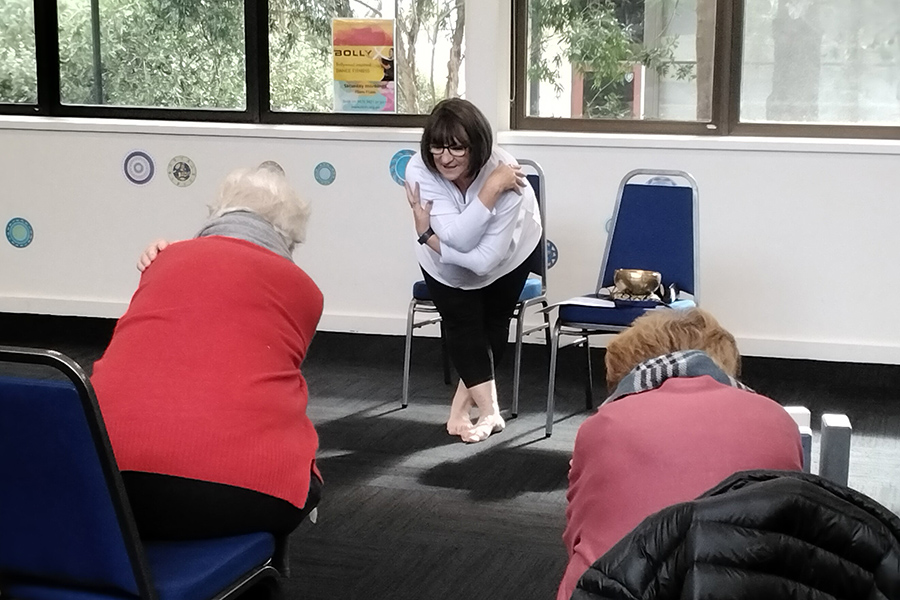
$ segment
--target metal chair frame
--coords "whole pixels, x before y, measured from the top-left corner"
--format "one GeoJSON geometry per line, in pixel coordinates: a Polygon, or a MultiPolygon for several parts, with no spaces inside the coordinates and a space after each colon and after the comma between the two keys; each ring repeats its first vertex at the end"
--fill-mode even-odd
{"type": "MultiPolygon", "coordinates": [[[[94,391],[87,376],[79,365],[70,358],[56,351],[5,346],[0,346],[0,362],[29,365],[40,365],[52,368],[67,378],[75,387],[96,452],[97,462],[103,474],[124,544],[133,573],[139,596],[143,600],[156,600],[158,596],[151,571],[144,542],[140,539],[127,496],[115,459],[94,391]]],[[[222,600],[238,595],[263,578],[277,576],[279,571],[276,566],[287,571],[287,558],[276,537],[275,557],[239,576],[228,587],[217,594],[213,600],[222,600]]],[[[5,585],[9,583],[6,576],[0,576],[0,583],[5,585]]]]}
{"type": "MultiPolygon", "coordinates": [[[[552,434],[555,403],[555,380],[560,336],[570,336],[574,339],[561,347],[584,345],[586,361],[585,402],[586,410],[593,409],[593,383],[590,353],[590,337],[599,334],[613,334],[626,330],[628,326],[598,324],[592,323],[563,322],[558,317],[551,330],[551,349],[545,431],[545,436],[549,438],[552,434]]],[[[625,188],[636,177],[655,177],[678,178],[687,182],[692,190],[693,208],[693,278],[694,282],[693,297],[695,303],[699,305],[699,193],[697,184],[694,178],[686,172],[675,170],[636,169],[627,173],[619,183],[610,229],[607,238],[601,266],[595,290],[597,294],[604,286],[604,276],[608,267],[609,256],[616,230],[616,225],[625,188]]]]}

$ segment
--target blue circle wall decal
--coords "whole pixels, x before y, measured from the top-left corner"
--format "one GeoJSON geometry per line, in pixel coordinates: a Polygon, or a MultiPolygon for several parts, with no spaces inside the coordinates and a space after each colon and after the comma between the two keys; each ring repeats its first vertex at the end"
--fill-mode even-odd
{"type": "Polygon", "coordinates": [[[404,185],[406,168],[410,158],[417,152],[415,150],[403,149],[396,152],[391,159],[389,168],[392,179],[399,185],[404,185]]]}
{"type": "Polygon", "coordinates": [[[18,248],[23,248],[29,245],[33,239],[33,229],[31,225],[26,219],[19,217],[15,217],[8,222],[6,228],[6,236],[10,244],[18,248]]]}
{"type": "Polygon", "coordinates": [[[547,239],[547,257],[548,269],[553,267],[557,263],[559,255],[557,246],[551,241],[547,239]]]}
{"type": "Polygon", "coordinates": [[[329,185],[334,182],[336,175],[336,171],[333,165],[328,162],[321,162],[314,167],[314,176],[317,182],[322,185],[329,185]]]}
{"type": "Polygon", "coordinates": [[[123,164],[124,174],[129,181],[137,185],[142,185],[148,183],[153,177],[155,172],[155,168],[153,160],[146,152],[140,151],[132,151],[126,157],[123,164]]]}

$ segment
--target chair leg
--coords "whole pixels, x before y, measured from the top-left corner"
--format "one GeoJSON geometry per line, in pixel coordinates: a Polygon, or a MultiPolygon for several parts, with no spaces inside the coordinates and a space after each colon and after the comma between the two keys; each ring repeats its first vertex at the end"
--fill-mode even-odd
{"type": "Polygon", "coordinates": [[[549,356],[551,349],[551,328],[549,312],[547,311],[548,305],[547,301],[542,301],[543,315],[544,322],[545,326],[544,330],[545,332],[545,339],[547,352],[549,356]]]}
{"type": "Polygon", "coordinates": [[[446,337],[442,323],[438,323],[441,341],[442,364],[443,366],[444,382],[447,386],[451,384],[451,375],[449,353],[448,353],[446,337]]]}
{"type": "Polygon", "coordinates": [[[593,407],[593,396],[592,394],[593,384],[591,358],[589,339],[587,332],[584,332],[584,339],[586,359],[586,373],[585,402],[586,410],[590,411],[593,407]]]}
{"type": "Polygon", "coordinates": [[[410,370],[411,348],[413,325],[415,310],[415,299],[409,305],[407,322],[404,361],[404,367],[402,391],[402,408],[406,408],[408,404],[410,370]]]}
{"type": "Polygon", "coordinates": [[[511,417],[514,418],[518,416],[518,405],[520,384],[521,360],[523,342],[524,314],[524,308],[520,303],[516,320],[516,333],[513,384],[513,395],[511,411],[511,417]]]}
{"type": "Polygon", "coordinates": [[[275,537],[275,552],[273,556],[272,563],[275,569],[284,577],[290,577],[289,542],[289,534],[284,534],[275,537]]]}
{"type": "Polygon", "coordinates": [[[550,359],[546,416],[545,437],[550,437],[552,433],[554,413],[554,399],[556,371],[560,324],[557,320],[550,334],[550,359]]]}

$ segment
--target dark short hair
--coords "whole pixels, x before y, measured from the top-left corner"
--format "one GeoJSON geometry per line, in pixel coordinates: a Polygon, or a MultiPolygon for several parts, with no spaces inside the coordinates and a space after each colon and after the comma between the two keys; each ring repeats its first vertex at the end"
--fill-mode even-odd
{"type": "Polygon", "coordinates": [[[448,98],[435,105],[426,122],[420,144],[420,150],[423,160],[430,171],[438,173],[430,148],[434,147],[451,146],[457,144],[465,146],[468,150],[469,164],[467,175],[475,176],[489,160],[492,150],[493,143],[491,127],[483,113],[471,102],[458,98],[448,98]]]}

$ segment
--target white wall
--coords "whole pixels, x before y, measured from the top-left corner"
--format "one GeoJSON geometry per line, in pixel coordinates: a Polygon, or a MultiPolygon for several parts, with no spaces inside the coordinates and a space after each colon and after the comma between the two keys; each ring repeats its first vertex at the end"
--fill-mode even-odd
{"type": "MultiPolygon", "coordinates": [[[[416,147],[420,131],[44,119],[0,116],[0,227],[16,216],[28,219],[36,230],[33,244],[19,250],[0,238],[0,311],[118,317],[123,312],[139,278],[134,265],[142,248],[156,237],[183,238],[195,233],[206,213],[204,204],[228,170],[270,159],[283,163],[292,181],[314,203],[308,243],[296,252],[296,261],[320,284],[326,299],[322,330],[402,334],[411,285],[419,275],[412,252],[414,233],[402,189],[391,180],[387,164],[396,150],[416,147]],[[146,186],[131,185],[122,174],[122,159],[133,149],[145,150],[156,160],[157,176],[146,186]],[[191,156],[200,173],[192,187],[178,188],[169,182],[164,169],[174,155],[191,156]],[[336,166],[337,180],[328,187],[315,183],[312,167],[324,160],[336,166]]],[[[900,296],[896,226],[900,221],[896,171],[900,166],[900,142],[579,135],[501,131],[497,141],[518,156],[540,161],[547,175],[548,234],[561,253],[549,279],[551,301],[593,291],[605,239],[604,223],[610,215],[619,178],[631,169],[641,167],[684,169],[699,182],[701,211],[701,302],[735,333],[744,354],[900,364],[900,312],[891,307],[900,296]]],[[[493,44],[468,44],[469,97],[504,99],[503,79],[476,68],[479,52],[495,54],[486,64],[508,64],[496,56],[508,48],[506,30],[493,44]]],[[[487,16],[498,23],[500,0],[470,3],[469,19],[487,16]]],[[[498,102],[487,110],[502,129],[503,125],[498,102]]]]}
{"type": "Polygon", "coordinates": [[[900,293],[900,252],[897,245],[900,208],[894,183],[900,162],[900,143],[833,143],[786,140],[635,138],[584,136],[578,138],[510,132],[502,137],[513,155],[533,157],[548,174],[548,236],[559,247],[560,263],[550,271],[549,284],[554,299],[588,292],[596,280],[605,239],[604,223],[611,215],[617,183],[631,169],[644,167],[686,170],[697,179],[700,191],[700,248],[701,304],[713,312],[738,338],[743,354],[900,364],[900,313],[891,306],[900,293]]]}

